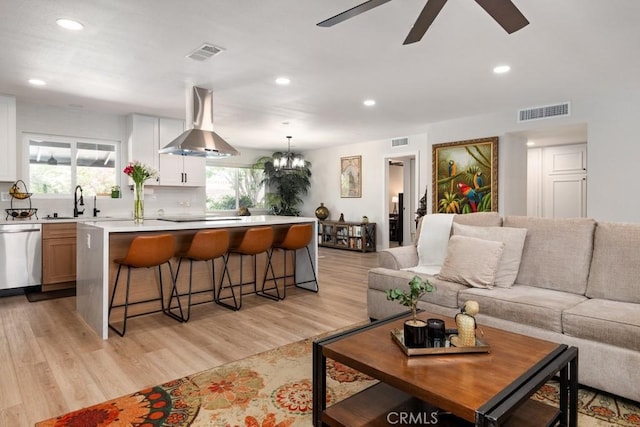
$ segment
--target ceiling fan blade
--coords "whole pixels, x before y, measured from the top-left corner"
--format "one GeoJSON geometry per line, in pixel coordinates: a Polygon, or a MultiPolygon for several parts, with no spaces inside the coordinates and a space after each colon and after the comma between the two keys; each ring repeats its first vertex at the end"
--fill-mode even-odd
{"type": "Polygon", "coordinates": [[[446,4],[447,0],[428,0],[409,33],[403,43],[405,45],[420,41],[443,7],[446,4]]]}
{"type": "Polygon", "coordinates": [[[323,21],[317,24],[317,26],[326,27],[330,27],[351,18],[390,1],[392,0],[369,0],[330,18],[323,21]]]}
{"type": "Polygon", "coordinates": [[[519,30],[530,23],[513,3],[511,0],[475,0],[490,16],[510,34],[519,30]]]}

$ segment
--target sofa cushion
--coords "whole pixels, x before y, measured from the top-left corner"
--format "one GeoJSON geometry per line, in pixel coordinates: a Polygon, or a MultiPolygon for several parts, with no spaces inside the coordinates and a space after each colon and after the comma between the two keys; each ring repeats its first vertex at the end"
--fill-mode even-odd
{"type": "Polygon", "coordinates": [[[578,294],[585,294],[587,281],[593,248],[593,235],[595,227],[595,220],[583,218],[557,219],[517,216],[506,216],[502,225],[506,227],[527,228],[527,233],[516,283],[578,294]]]}
{"type": "MultiPolygon", "coordinates": [[[[417,274],[406,271],[400,271],[381,268],[375,268],[368,271],[368,288],[375,290],[384,291],[397,288],[404,289],[408,289],[408,282],[417,274]]],[[[441,281],[433,276],[418,274],[421,277],[430,281],[435,287],[435,291],[427,293],[420,300],[431,302],[446,307],[457,308],[458,299],[457,298],[459,290],[468,288],[464,285],[451,282],[441,281]]],[[[390,302],[390,304],[395,304],[395,302],[390,302]]]]}
{"type": "Polygon", "coordinates": [[[640,311],[637,304],[603,299],[589,299],[563,312],[563,327],[565,335],[591,340],[629,349],[640,352],[640,311]]]}
{"type": "Polygon", "coordinates": [[[529,286],[516,284],[510,288],[497,288],[491,289],[469,288],[460,292],[458,296],[458,305],[462,307],[467,300],[474,300],[478,302],[481,314],[532,326],[555,332],[562,333],[562,312],[588,299],[576,294],[529,286]]]}
{"type": "Polygon", "coordinates": [[[453,223],[453,234],[478,238],[482,239],[503,242],[505,245],[496,275],[494,285],[498,287],[511,287],[515,282],[518,272],[527,230],[522,228],[502,227],[485,227],[471,226],[453,223]]]}
{"type": "Polygon", "coordinates": [[[595,231],[593,256],[588,281],[586,295],[591,298],[599,298],[625,302],[640,303],[640,224],[611,223],[599,222],[595,231]]]}
{"type": "Polygon", "coordinates": [[[441,279],[475,287],[492,288],[494,283],[505,244],[500,242],[458,235],[455,235],[450,238],[447,250],[447,254],[442,267],[437,277],[441,279]]]}

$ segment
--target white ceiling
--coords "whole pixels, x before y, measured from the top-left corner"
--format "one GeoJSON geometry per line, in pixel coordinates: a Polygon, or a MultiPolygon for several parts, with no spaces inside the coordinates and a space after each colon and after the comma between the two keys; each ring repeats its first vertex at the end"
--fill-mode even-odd
{"type": "Polygon", "coordinates": [[[17,96],[19,101],[122,114],[136,112],[173,117],[185,116],[185,90],[193,85],[213,89],[215,130],[234,146],[273,149],[286,147],[285,135],[293,135],[292,147],[302,150],[325,146],[398,137],[424,132],[427,123],[495,111],[522,108],[571,100],[574,96],[637,88],[640,60],[637,49],[640,38],[640,0],[513,0],[532,24],[509,36],[484,10],[471,0],[449,0],[421,42],[406,46],[401,45],[426,0],[395,0],[331,28],[319,28],[315,24],[364,0],[89,0],[0,0],[0,92],[17,96]],[[205,42],[224,47],[226,51],[205,62],[196,62],[184,56],[205,42]],[[61,17],[73,18],[86,25],[82,32],[70,32],[57,27],[55,20],[61,17]],[[513,68],[507,75],[493,75],[493,66],[506,63],[513,68]],[[283,74],[292,80],[288,87],[277,86],[273,81],[283,74]],[[28,78],[43,78],[48,84],[42,88],[31,87],[28,78]],[[370,109],[361,105],[365,98],[374,98],[378,104],[370,109]]]}

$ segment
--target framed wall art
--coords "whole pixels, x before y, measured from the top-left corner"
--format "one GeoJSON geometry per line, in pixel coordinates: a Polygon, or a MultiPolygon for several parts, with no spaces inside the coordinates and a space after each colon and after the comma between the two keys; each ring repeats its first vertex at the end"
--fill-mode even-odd
{"type": "Polygon", "coordinates": [[[436,144],[432,146],[433,171],[432,212],[465,214],[467,213],[497,211],[498,207],[498,136],[478,139],[436,144]]]}
{"type": "Polygon", "coordinates": [[[361,162],[361,156],[352,156],[348,157],[342,157],[340,160],[341,182],[341,187],[340,194],[341,198],[358,198],[362,197],[362,186],[361,179],[362,175],[361,162]]]}

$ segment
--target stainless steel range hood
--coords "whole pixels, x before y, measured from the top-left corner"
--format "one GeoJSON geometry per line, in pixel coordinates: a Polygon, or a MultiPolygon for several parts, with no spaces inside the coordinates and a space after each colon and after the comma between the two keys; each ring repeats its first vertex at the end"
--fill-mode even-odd
{"type": "Polygon", "coordinates": [[[164,154],[177,154],[189,156],[212,157],[223,157],[239,155],[239,152],[213,131],[213,114],[212,91],[204,88],[193,87],[192,92],[192,97],[187,96],[187,104],[192,104],[187,106],[187,125],[193,127],[187,130],[160,150],[159,153],[164,154]]]}

